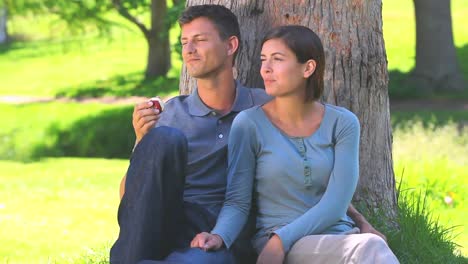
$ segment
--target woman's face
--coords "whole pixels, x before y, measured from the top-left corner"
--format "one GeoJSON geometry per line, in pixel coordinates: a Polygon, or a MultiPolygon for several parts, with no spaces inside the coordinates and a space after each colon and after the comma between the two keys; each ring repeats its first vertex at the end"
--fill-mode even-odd
{"type": "Polygon", "coordinates": [[[291,95],[292,94],[305,94],[305,90],[307,78],[306,69],[306,63],[303,64],[298,62],[296,56],[281,39],[270,39],[263,44],[261,52],[261,68],[260,72],[264,81],[266,93],[272,96],[278,97],[291,95]]]}

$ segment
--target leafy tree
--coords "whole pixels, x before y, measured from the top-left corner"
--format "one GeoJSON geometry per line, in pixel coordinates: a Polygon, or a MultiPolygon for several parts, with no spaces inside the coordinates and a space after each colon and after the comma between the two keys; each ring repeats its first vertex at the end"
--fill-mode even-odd
{"type": "Polygon", "coordinates": [[[62,20],[66,22],[71,29],[83,28],[86,25],[91,24],[95,26],[102,32],[108,31],[112,25],[116,25],[116,23],[106,17],[108,13],[115,10],[123,17],[135,25],[142,33],[148,44],[148,54],[145,75],[146,79],[166,75],[171,65],[170,55],[169,32],[170,27],[176,20],[178,15],[185,5],[185,1],[181,0],[172,0],[172,6],[169,8],[166,0],[0,0],[0,11],[2,7],[12,16],[30,14],[40,14],[51,13],[56,15],[62,20]],[[149,10],[150,16],[149,26],[140,17],[145,17],[149,10]]]}

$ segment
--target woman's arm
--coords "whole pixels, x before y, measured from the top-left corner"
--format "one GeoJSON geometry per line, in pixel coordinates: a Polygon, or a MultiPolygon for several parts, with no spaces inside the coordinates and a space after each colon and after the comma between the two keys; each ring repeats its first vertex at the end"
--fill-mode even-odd
{"type": "MultiPolygon", "coordinates": [[[[218,217],[216,225],[212,231],[211,234],[220,236],[228,249],[238,236],[246,222],[250,211],[256,162],[256,151],[257,145],[255,127],[250,118],[242,111],[234,120],[231,129],[228,144],[228,169],[226,193],[225,201],[218,217]]],[[[201,236],[201,238],[213,239],[215,237],[205,236],[201,236]]],[[[214,247],[204,249],[216,249],[218,243],[215,243],[214,247]]],[[[197,243],[201,245],[204,243],[197,243]]]]}
{"type": "Polygon", "coordinates": [[[357,185],[359,172],[359,122],[356,116],[350,112],[344,112],[338,121],[335,148],[335,159],[334,164],[325,193],[317,204],[301,216],[289,224],[275,231],[275,232],[281,239],[285,252],[288,252],[291,246],[299,239],[307,235],[320,233],[328,227],[338,222],[345,213],[350,203],[357,185]]]}

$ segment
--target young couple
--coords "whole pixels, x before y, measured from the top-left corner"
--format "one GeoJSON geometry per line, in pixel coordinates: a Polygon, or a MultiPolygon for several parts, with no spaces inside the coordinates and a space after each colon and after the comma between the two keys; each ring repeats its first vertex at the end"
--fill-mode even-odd
{"type": "Polygon", "coordinates": [[[354,114],[343,108],[321,103],[325,62],[323,47],[317,35],[308,28],[300,26],[284,26],[270,30],[262,41],[260,73],[265,83],[265,89],[247,89],[234,80],[232,66],[240,44],[240,31],[236,16],[224,6],[203,5],[188,7],[180,17],[182,52],[183,59],[189,73],[197,82],[197,87],[189,96],[178,96],[167,103],[164,112],[160,113],[147,102],[134,106],[133,121],[137,143],[131,158],[130,165],[121,185],[121,201],[118,213],[120,233],[110,252],[110,263],[230,263],[256,261],[249,254],[252,244],[258,255],[257,263],[399,263],[384,241],[385,237],[371,226],[350,204],[358,180],[359,122],[354,114]],[[249,225],[254,223],[254,234],[249,233],[249,225]]]}

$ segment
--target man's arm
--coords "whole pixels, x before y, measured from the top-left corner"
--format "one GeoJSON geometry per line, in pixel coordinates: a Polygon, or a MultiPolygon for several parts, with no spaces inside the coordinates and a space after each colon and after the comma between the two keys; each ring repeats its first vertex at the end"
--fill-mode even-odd
{"type": "MultiPolygon", "coordinates": [[[[160,113],[158,109],[153,108],[153,102],[148,101],[135,105],[132,117],[132,122],[134,129],[136,137],[136,141],[133,150],[134,150],[137,145],[143,137],[149,130],[155,126],[160,117],[160,113]]],[[[121,181],[119,190],[120,198],[121,200],[125,192],[126,175],[125,174],[121,181]]]]}
{"type": "Polygon", "coordinates": [[[379,236],[385,240],[383,241],[387,241],[386,236],[381,233],[372,226],[366,219],[363,215],[356,210],[352,204],[350,204],[347,211],[348,216],[354,221],[359,228],[362,234],[363,233],[371,233],[376,235],[379,236]]]}
{"type": "Polygon", "coordinates": [[[119,195],[120,193],[120,199],[122,199],[125,192],[125,184],[126,180],[126,176],[125,174],[121,181],[120,186],[119,195]]]}

